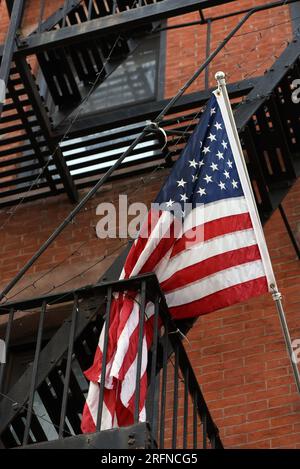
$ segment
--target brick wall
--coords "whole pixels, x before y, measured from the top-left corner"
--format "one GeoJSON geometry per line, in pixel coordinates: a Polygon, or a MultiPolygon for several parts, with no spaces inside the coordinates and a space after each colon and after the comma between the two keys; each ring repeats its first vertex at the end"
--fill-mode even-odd
{"type": "MultiPolygon", "coordinates": [[[[212,63],[210,67],[209,80],[211,86],[215,85],[214,74],[219,70],[226,72],[229,81],[233,82],[263,74],[272,64],[284,49],[287,42],[291,37],[290,11],[288,6],[281,7],[257,13],[246,23],[230,41],[212,63]]],[[[207,27],[202,24],[168,31],[167,42],[166,96],[172,96],[191,75],[200,64],[204,62],[206,55],[206,41],[207,27]]],[[[244,15],[244,14],[212,22],[211,35],[211,51],[213,51],[244,15]]],[[[240,9],[245,9],[264,4],[271,3],[266,0],[244,0],[228,3],[205,11],[205,18],[221,16],[240,9]]],[[[195,21],[199,21],[199,14],[195,12],[170,19],[168,24],[173,25],[195,21]]],[[[204,88],[204,73],[190,86],[189,91],[196,91],[204,88]]]]}
{"type": "MultiPolygon", "coordinates": [[[[227,448],[261,448],[300,447],[300,402],[295,387],[275,307],[271,298],[267,295],[243,304],[207,315],[199,319],[189,334],[186,348],[213,416],[220,429],[222,438],[227,448]]],[[[28,285],[15,299],[37,296],[48,291],[62,291],[92,283],[102,274],[121,250],[126,240],[99,240],[94,232],[98,218],[95,207],[102,201],[116,201],[119,193],[128,194],[129,201],[142,200],[148,203],[152,200],[163,182],[167,172],[163,170],[146,183],[140,176],[109,184],[97,195],[40,259],[10,295],[14,295],[28,285]]],[[[212,65],[210,79],[213,84],[213,73],[220,68],[229,73],[229,82],[264,72],[291,36],[288,7],[261,13],[240,31],[244,35],[230,43],[225,52],[212,65]],[[258,33],[245,34],[257,28],[271,28],[258,33]]],[[[71,209],[66,195],[25,204],[13,216],[4,229],[0,230],[0,287],[4,286],[16,273],[71,209]]],[[[284,296],[284,303],[292,337],[300,338],[300,321],[299,317],[300,301],[300,266],[279,214],[275,212],[264,228],[279,286],[284,296]]],[[[203,59],[205,47],[205,27],[198,26],[168,32],[167,41],[166,96],[172,96],[203,59]]],[[[300,215],[300,184],[298,181],[283,203],[294,231],[299,233],[300,215]]],[[[213,24],[213,47],[219,42],[237,20],[236,18],[213,24]]],[[[198,19],[198,15],[191,14],[184,17],[170,20],[170,24],[198,19]]],[[[233,5],[228,4],[211,11],[212,15],[221,14],[232,9],[233,5]]],[[[10,209],[0,211],[0,226],[10,215],[10,209]]],[[[253,1],[233,2],[244,8],[258,3],[253,1]]],[[[34,10],[28,11],[28,28],[34,21],[34,10]]],[[[203,77],[190,90],[203,88],[203,77]]]]}

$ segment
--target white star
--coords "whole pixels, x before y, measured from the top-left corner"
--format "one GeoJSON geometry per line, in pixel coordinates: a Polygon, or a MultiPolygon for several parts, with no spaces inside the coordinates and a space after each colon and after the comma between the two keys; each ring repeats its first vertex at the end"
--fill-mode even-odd
{"type": "Polygon", "coordinates": [[[223,140],[222,143],[223,148],[226,149],[227,149],[228,143],[223,140]]]}
{"type": "Polygon", "coordinates": [[[211,108],[211,112],[210,110],[211,114],[212,115],[216,113],[216,112],[215,108],[211,108]]]}
{"type": "Polygon", "coordinates": [[[223,190],[227,188],[226,187],[225,182],[224,184],[221,180],[220,183],[218,185],[222,191],[223,190]]]}
{"type": "Polygon", "coordinates": [[[229,179],[230,177],[230,175],[228,171],[226,169],[223,174],[225,175],[226,179],[229,179]]]}
{"type": "Polygon", "coordinates": [[[213,171],[217,171],[218,169],[218,165],[214,163],[213,163],[209,166],[211,167],[213,171]]]}
{"type": "Polygon", "coordinates": [[[224,159],[223,152],[222,154],[219,150],[218,153],[215,155],[217,156],[219,160],[224,159]]]}
{"type": "Polygon", "coordinates": [[[232,181],[232,185],[234,189],[237,189],[238,187],[238,182],[233,179],[232,181]]]}
{"type": "Polygon", "coordinates": [[[180,186],[184,188],[184,185],[187,183],[182,179],[178,181],[177,182],[179,188],[180,186]]]}
{"type": "Polygon", "coordinates": [[[198,175],[196,174],[197,175],[192,175],[192,182],[196,182],[194,181],[198,180],[198,175]]]}
{"type": "Polygon", "coordinates": [[[200,189],[196,192],[200,194],[200,197],[204,195],[206,195],[206,190],[202,188],[198,188],[200,189]]]}
{"type": "Polygon", "coordinates": [[[228,160],[227,162],[227,166],[228,165],[230,169],[232,169],[232,165],[233,165],[232,161],[228,160]]]}
{"type": "Polygon", "coordinates": [[[216,130],[222,130],[222,125],[219,123],[217,121],[215,125],[214,125],[216,128],[216,130]]]}
{"type": "Polygon", "coordinates": [[[216,141],[216,136],[211,133],[210,134],[208,137],[208,140],[209,138],[211,142],[216,141]]]}
{"type": "Polygon", "coordinates": [[[205,148],[201,151],[206,154],[209,152],[210,152],[210,147],[208,146],[209,147],[203,147],[205,148]]]}
{"type": "Polygon", "coordinates": [[[171,199],[167,202],[166,203],[167,208],[168,207],[172,207],[172,206],[174,203],[175,202],[171,199]]]}
{"type": "Polygon", "coordinates": [[[185,203],[188,199],[189,198],[185,195],[187,194],[180,194],[181,200],[182,201],[185,203]]]}
{"type": "Polygon", "coordinates": [[[192,167],[196,168],[198,163],[194,160],[196,159],[191,160],[189,161],[190,165],[190,167],[192,167]]]}
{"type": "Polygon", "coordinates": [[[200,148],[202,148],[202,143],[204,142],[200,141],[200,148]]]}
{"type": "Polygon", "coordinates": [[[203,179],[205,180],[207,184],[210,182],[212,182],[212,176],[206,175],[203,179]]]}
{"type": "Polygon", "coordinates": [[[199,164],[199,167],[203,166],[204,165],[205,165],[204,161],[202,160],[200,160],[198,164],[199,164]]]}

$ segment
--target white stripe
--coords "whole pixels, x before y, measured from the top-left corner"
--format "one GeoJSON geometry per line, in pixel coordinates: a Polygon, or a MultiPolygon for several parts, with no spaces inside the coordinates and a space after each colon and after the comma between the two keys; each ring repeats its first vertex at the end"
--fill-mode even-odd
{"type": "MultiPolygon", "coordinates": [[[[123,405],[127,408],[130,400],[134,394],[136,387],[135,387],[137,371],[137,360],[138,356],[136,355],[134,360],[129,368],[126,373],[122,382],[122,386],[120,396],[121,401],[123,405]]],[[[147,347],[147,342],[145,336],[143,338],[142,354],[141,373],[141,379],[146,371],[147,365],[148,352],[147,347]]]]}
{"type": "MultiPolygon", "coordinates": [[[[91,381],[89,387],[88,395],[86,401],[90,413],[94,423],[96,427],[97,424],[97,418],[99,406],[99,385],[91,381]]],[[[101,430],[109,429],[117,425],[113,425],[113,420],[112,416],[107,407],[104,400],[103,403],[102,413],[101,426],[101,430]]]]}
{"type": "Polygon", "coordinates": [[[141,411],[139,417],[139,422],[145,422],[146,420],[146,410],[145,406],[144,406],[141,411]]]}
{"type": "Polygon", "coordinates": [[[132,311],[129,315],[128,319],[119,337],[116,347],[116,351],[113,359],[113,363],[111,368],[110,375],[112,377],[118,378],[120,369],[122,366],[124,358],[128,350],[131,336],[133,332],[136,328],[138,324],[139,320],[139,306],[138,302],[141,296],[137,295],[133,305],[132,311]]]}
{"type": "Polygon", "coordinates": [[[183,305],[205,297],[222,290],[251,280],[265,276],[265,272],[263,267],[262,260],[252,262],[229,268],[212,275],[165,295],[169,307],[173,307],[183,305]]]}
{"type": "Polygon", "coordinates": [[[249,229],[232,233],[231,233],[214,238],[203,243],[192,246],[187,250],[181,252],[170,260],[167,266],[159,279],[160,282],[164,281],[180,270],[205,260],[214,256],[222,254],[233,250],[237,250],[246,247],[255,245],[257,243],[253,229],[249,229]]]}
{"type": "Polygon", "coordinates": [[[131,273],[130,272],[130,277],[137,275],[140,271],[144,265],[163,237],[166,236],[169,231],[174,218],[170,212],[164,211],[160,217],[160,218],[150,235],[145,246],[134,267],[131,273]]]}
{"type": "Polygon", "coordinates": [[[205,204],[205,210],[204,219],[205,223],[207,223],[224,217],[242,214],[244,213],[248,213],[248,207],[244,196],[239,197],[235,197],[221,200],[205,204]]]}
{"type": "MultiPolygon", "coordinates": [[[[119,377],[119,371],[123,364],[124,359],[129,348],[131,338],[132,334],[138,325],[139,321],[139,307],[140,295],[137,295],[134,302],[134,305],[126,323],[120,335],[117,343],[116,350],[113,361],[110,373],[110,379],[119,377]]],[[[154,313],[154,308],[152,303],[148,302],[145,309],[145,316],[149,319],[154,313]]]]}
{"type": "MultiPolygon", "coordinates": [[[[178,239],[182,233],[184,233],[193,228],[201,225],[215,220],[221,218],[229,216],[238,215],[249,212],[246,200],[244,196],[239,197],[234,197],[216,201],[205,204],[198,204],[187,216],[184,221],[184,224],[182,232],[178,233],[178,239]]],[[[158,224],[161,222],[159,220],[158,224]]]]}
{"type": "Polygon", "coordinates": [[[232,117],[232,123],[229,116],[223,94],[222,93],[214,92],[216,98],[223,118],[229,141],[241,183],[242,188],[247,202],[248,208],[252,223],[257,238],[257,242],[261,254],[262,260],[267,278],[269,289],[271,284],[276,285],[276,282],[270,258],[265,239],[261,223],[259,218],[254,196],[248,175],[245,168],[245,164],[242,158],[244,158],[235,123],[233,116],[232,117]],[[237,138],[234,137],[236,133],[237,138]],[[235,128],[232,128],[232,124],[235,128]]]}

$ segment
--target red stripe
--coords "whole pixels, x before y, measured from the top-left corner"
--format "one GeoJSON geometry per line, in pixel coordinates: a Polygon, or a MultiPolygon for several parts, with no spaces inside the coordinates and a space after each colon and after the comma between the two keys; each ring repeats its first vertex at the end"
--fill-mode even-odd
{"type": "Polygon", "coordinates": [[[172,251],[172,257],[176,256],[181,252],[185,250],[188,244],[189,247],[204,241],[233,232],[252,228],[252,225],[249,213],[244,213],[242,214],[229,216],[217,219],[210,222],[204,223],[204,230],[202,225],[199,226],[187,231],[185,235],[176,242],[172,251]],[[200,236],[196,234],[199,233],[202,235],[202,239],[198,239],[200,236]]]}
{"type": "Polygon", "coordinates": [[[118,318],[118,322],[116,326],[117,328],[117,336],[116,334],[117,341],[119,340],[121,333],[122,335],[123,330],[127,323],[130,316],[131,316],[135,298],[137,296],[136,292],[134,292],[128,291],[128,292],[122,295],[122,303],[119,307],[118,318]]]}
{"type": "Polygon", "coordinates": [[[175,319],[184,319],[198,316],[230,306],[236,303],[242,302],[252,297],[258,296],[268,292],[267,280],[265,276],[260,278],[245,282],[220,291],[185,305],[170,308],[170,312],[174,320],[175,319]]]}
{"type": "MultiPolygon", "coordinates": [[[[130,336],[130,340],[128,349],[125,355],[124,355],[122,364],[119,370],[119,375],[118,377],[121,382],[124,379],[125,375],[137,356],[138,347],[139,333],[139,323],[130,336]]],[[[144,323],[144,333],[146,336],[147,348],[149,348],[152,342],[153,330],[153,322],[154,318],[153,316],[144,323]]]]}
{"type": "Polygon", "coordinates": [[[87,403],[85,403],[82,416],[81,429],[83,433],[94,433],[96,430],[96,426],[94,422],[88,406],[87,403]]]}
{"type": "MultiPolygon", "coordinates": [[[[141,378],[140,383],[140,395],[139,410],[139,414],[143,408],[145,404],[147,392],[148,379],[147,378],[147,372],[145,372],[141,378]]],[[[128,408],[131,412],[133,416],[134,413],[135,407],[135,394],[134,392],[128,404],[128,408]]]]}
{"type": "Polygon", "coordinates": [[[164,292],[169,292],[211,275],[222,270],[249,262],[261,259],[259,249],[257,245],[247,247],[229,251],[209,258],[185,268],[179,270],[168,279],[161,283],[161,287],[164,292]]]}

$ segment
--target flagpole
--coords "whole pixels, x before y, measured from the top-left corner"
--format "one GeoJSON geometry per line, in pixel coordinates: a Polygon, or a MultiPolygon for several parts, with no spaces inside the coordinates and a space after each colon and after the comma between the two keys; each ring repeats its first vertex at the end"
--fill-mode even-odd
{"type": "Polygon", "coordinates": [[[299,371],[296,360],[295,354],[292,347],[291,339],[283,307],[282,302],[282,296],[275,286],[276,285],[271,285],[271,288],[273,288],[272,297],[275,302],[280,321],[283,332],[286,345],[290,359],[294,374],[296,384],[298,392],[300,393],[300,378],[299,371]]]}
{"type": "Polygon", "coordinates": [[[218,71],[215,76],[218,86],[216,93],[218,96],[222,96],[230,123],[230,125],[239,155],[239,157],[248,186],[248,194],[251,198],[251,206],[255,213],[257,220],[255,220],[256,224],[259,228],[260,233],[259,233],[260,242],[264,243],[262,256],[268,271],[269,288],[272,294],[272,297],[275,303],[282,329],[286,345],[292,368],[297,389],[300,395],[300,375],[292,345],[291,339],[282,302],[282,296],[277,287],[268,251],[266,247],[266,244],[260,219],[258,212],[257,207],[244,157],[242,148],[232,110],[226,86],[225,73],[221,71],[218,71]]]}

